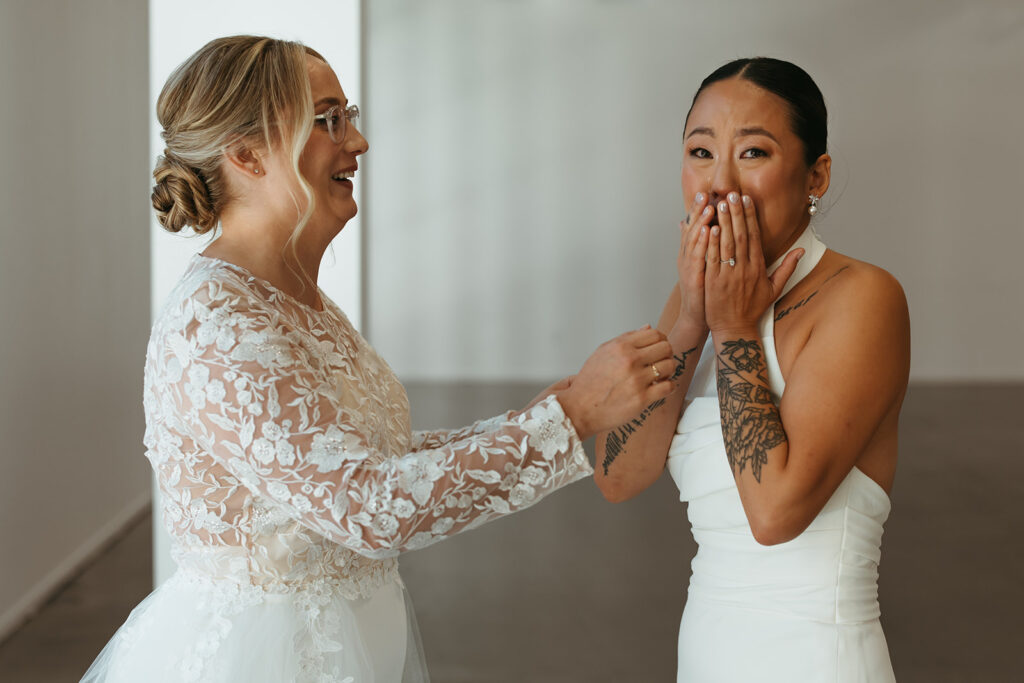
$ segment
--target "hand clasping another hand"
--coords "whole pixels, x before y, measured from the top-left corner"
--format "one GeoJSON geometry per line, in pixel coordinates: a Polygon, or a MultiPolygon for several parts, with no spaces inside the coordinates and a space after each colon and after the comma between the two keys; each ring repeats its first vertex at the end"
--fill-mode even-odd
{"type": "Polygon", "coordinates": [[[677,363],[672,357],[672,348],[664,334],[648,325],[640,329],[628,332],[599,346],[565,388],[555,392],[567,416],[573,424],[580,438],[585,439],[601,431],[606,431],[627,421],[655,401],[667,397],[673,389],[673,383],[669,379],[677,363]]]}

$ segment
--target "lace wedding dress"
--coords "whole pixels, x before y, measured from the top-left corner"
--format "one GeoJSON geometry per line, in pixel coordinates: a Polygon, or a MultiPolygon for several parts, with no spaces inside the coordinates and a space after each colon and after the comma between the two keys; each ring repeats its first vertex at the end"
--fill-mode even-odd
{"type": "MultiPolygon", "coordinates": [[[[753,538],[726,454],[720,419],[713,340],[709,337],[695,372],[668,455],[667,468],[680,489],[680,498],[688,503],[688,516],[698,545],[678,640],[678,683],[734,683],[742,681],[765,683],[891,683],[895,680],[879,616],[877,585],[881,535],[891,507],[887,493],[873,480],[855,466],[807,529],[794,540],[774,546],[762,546],[753,538]]],[[[785,388],[774,345],[774,305],[761,320],[761,332],[771,392],[777,404],[785,388]]],[[[792,247],[806,250],[784,290],[783,295],[813,270],[827,249],[808,227],[792,247]]]]}
{"type": "Polygon", "coordinates": [[[171,536],[176,572],[138,605],[81,679],[89,683],[231,682],[260,683],[354,683],[428,680],[396,556],[529,506],[551,491],[590,475],[591,469],[574,429],[555,398],[458,430],[411,433],[407,395],[391,370],[326,296],[324,311],[311,309],[235,265],[196,255],[153,326],[145,370],[146,454],[159,478],[161,517],[171,536]]]}

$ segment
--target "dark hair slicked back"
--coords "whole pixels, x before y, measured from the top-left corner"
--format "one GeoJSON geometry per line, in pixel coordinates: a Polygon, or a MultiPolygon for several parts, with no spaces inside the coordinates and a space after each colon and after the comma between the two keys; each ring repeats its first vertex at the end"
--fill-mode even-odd
{"type": "Polygon", "coordinates": [[[734,60],[718,68],[704,79],[695,94],[691,103],[690,112],[702,92],[712,84],[735,77],[742,78],[783,99],[789,106],[791,123],[794,133],[803,141],[805,162],[810,167],[827,149],[827,109],[821,91],[807,72],[793,63],[769,57],[755,57],[734,60]]]}

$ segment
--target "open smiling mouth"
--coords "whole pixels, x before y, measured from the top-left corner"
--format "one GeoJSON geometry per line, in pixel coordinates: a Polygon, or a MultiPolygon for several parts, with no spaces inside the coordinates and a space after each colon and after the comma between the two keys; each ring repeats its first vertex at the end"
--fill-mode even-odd
{"type": "Polygon", "coordinates": [[[351,179],[354,177],[355,171],[344,171],[335,174],[331,176],[332,181],[338,182],[346,186],[351,186],[352,184],[351,179]]]}

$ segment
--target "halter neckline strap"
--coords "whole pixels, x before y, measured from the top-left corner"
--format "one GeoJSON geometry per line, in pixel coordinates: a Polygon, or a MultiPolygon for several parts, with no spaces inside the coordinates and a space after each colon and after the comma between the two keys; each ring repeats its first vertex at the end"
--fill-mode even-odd
{"type": "Polygon", "coordinates": [[[786,256],[794,250],[802,247],[806,251],[798,262],[794,272],[785,285],[776,301],[784,296],[815,268],[827,249],[826,245],[819,239],[813,229],[809,225],[801,234],[787,252],[782,255],[768,267],[767,272],[770,275],[774,273],[782,263],[786,256]]]}
{"type": "Polygon", "coordinates": [[[795,269],[779,295],[763,316],[761,324],[762,337],[773,337],[774,331],[775,303],[789,292],[815,268],[825,254],[827,247],[819,238],[811,226],[807,226],[787,252],[781,256],[767,268],[767,273],[770,275],[775,272],[789,253],[798,248],[803,248],[805,252],[798,262],[795,269]]]}

